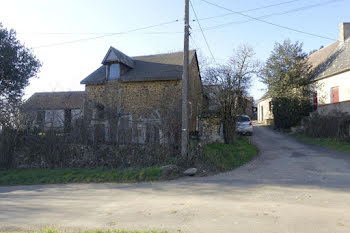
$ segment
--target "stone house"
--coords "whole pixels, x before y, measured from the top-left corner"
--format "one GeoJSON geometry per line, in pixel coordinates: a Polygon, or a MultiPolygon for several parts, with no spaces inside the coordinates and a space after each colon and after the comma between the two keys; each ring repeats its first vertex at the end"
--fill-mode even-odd
{"type": "MultiPolygon", "coordinates": [[[[142,144],[151,143],[168,143],[177,144],[181,134],[181,95],[183,60],[183,52],[160,54],[145,56],[130,57],[111,46],[102,61],[101,66],[80,82],[85,85],[83,111],[85,126],[89,133],[88,137],[93,141],[111,142],[123,144],[134,143],[142,144]]],[[[198,116],[202,103],[203,92],[196,51],[190,51],[189,108],[189,131],[198,131],[198,116]]]]}
{"type": "Polygon", "coordinates": [[[77,121],[83,118],[83,112],[85,100],[85,92],[81,91],[75,91],[71,92],[42,92],[33,94],[25,103],[22,110],[25,110],[24,120],[31,128],[35,128],[41,132],[49,130],[54,130],[58,132],[70,132],[72,128],[77,125],[77,121]]]}

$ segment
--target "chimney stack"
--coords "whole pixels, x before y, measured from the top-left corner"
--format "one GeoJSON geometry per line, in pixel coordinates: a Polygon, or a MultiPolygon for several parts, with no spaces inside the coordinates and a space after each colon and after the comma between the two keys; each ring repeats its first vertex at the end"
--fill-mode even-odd
{"type": "Polygon", "coordinates": [[[350,37],[350,23],[348,22],[344,22],[340,24],[340,41],[343,42],[350,37]]]}

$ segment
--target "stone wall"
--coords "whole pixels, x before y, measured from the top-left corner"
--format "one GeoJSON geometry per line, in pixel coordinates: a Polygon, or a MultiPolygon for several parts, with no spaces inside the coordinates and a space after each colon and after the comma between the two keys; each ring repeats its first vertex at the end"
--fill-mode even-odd
{"type": "Polygon", "coordinates": [[[349,115],[350,115],[350,101],[343,101],[345,102],[334,103],[336,104],[331,104],[319,105],[317,109],[317,113],[321,115],[328,116],[326,115],[331,116],[336,114],[343,113],[349,115]]]}
{"type": "Polygon", "coordinates": [[[23,145],[15,151],[12,167],[15,168],[71,168],[95,168],[99,167],[110,168],[149,167],[162,164],[170,158],[166,147],[157,146],[153,147],[142,145],[84,145],[80,144],[52,143],[43,142],[42,145],[28,144],[23,145]]]}
{"type": "Polygon", "coordinates": [[[223,131],[223,125],[220,117],[201,117],[199,121],[199,129],[200,139],[204,144],[211,143],[215,142],[222,143],[224,142],[223,131]]]}

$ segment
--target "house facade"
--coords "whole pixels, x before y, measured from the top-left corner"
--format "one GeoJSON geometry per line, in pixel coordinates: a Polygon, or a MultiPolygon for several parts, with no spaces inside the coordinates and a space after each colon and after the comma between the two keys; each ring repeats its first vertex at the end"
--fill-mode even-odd
{"type": "MultiPolygon", "coordinates": [[[[310,100],[312,103],[313,109],[322,115],[331,115],[341,113],[350,115],[350,23],[341,23],[339,27],[339,40],[311,54],[308,58],[308,60],[312,68],[313,77],[310,87],[314,90],[310,100]]],[[[258,117],[258,121],[264,123],[268,123],[273,121],[273,117],[271,100],[266,93],[257,103],[258,117]]]]}
{"type": "Polygon", "coordinates": [[[350,114],[350,23],[341,23],[339,31],[340,35],[339,40],[317,51],[309,56],[309,61],[313,68],[314,74],[312,83],[314,87],[313,103],[317,107],[317,111],[322,114],[325,115],[341,112],[350,114]]]}
{"type": "Polygon", "coordinates": [[[274,119],[272,109],[272,100],[266,92],[257,102],[257,118],[258,122],[265,124],[272,124],[274,119]]]}
{"type": "MultiPolygon", "coordinates": [[[[161,144],[166,143],[175,143],[181,136],[181,96],[183,61],[183,52],[133,57],[128,56],[115,48],[111,47],[105,56],[100,67],[80,82],[85,85],[84,94],[85,98],[82,110],[86,129],[92,141],[111,142],[124,144],[131,143],[138,143],[142,144],[151,143],[161,144]]],[[[189,106],[189,131],[198,131],[198,116],[202,103],[203,92],[196,51],[190,51],[189,106]]]]}

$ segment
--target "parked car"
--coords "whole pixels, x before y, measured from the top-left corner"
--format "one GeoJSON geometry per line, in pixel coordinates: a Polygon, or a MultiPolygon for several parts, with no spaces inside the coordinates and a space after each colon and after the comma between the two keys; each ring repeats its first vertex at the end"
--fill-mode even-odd
{"type": "Polygon", "coordinates": [[[253,125],[249,116],[247,115],[239,115],[236,124],[236,131],[241,134],[250,135],[250,137],[253,133],[253,125]]]}

